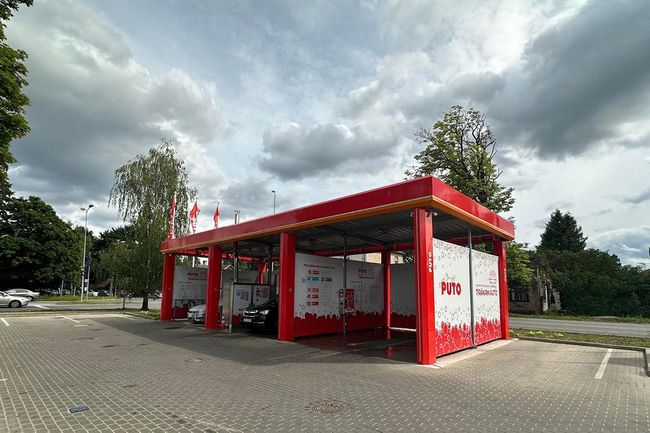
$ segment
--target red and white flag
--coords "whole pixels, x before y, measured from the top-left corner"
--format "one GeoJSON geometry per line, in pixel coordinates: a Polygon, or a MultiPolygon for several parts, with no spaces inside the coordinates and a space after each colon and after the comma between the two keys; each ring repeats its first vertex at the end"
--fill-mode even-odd
{"type": "Polygon", "coordinates": [[[218,228],[218,221],[220,213],[219,212],[219,205],[217,205],[215,212],[213,216],[214,226],[215,229],[218,228]]]}
{"type": "Polygon", "coordinates": [[[192,234],[196,232],[196,226],[198,218],[199,210],[197,203],[197,201],[195,201],[194,205],[191,210],[189,214],[189,218],[192,230],[192,234]]]}
{"type": "Polygon", "coordinates": [[[174,234],[175,216],[176,206],[175,195],[172,201],[170,220],[169,239],[174,239],[174,234]]]}

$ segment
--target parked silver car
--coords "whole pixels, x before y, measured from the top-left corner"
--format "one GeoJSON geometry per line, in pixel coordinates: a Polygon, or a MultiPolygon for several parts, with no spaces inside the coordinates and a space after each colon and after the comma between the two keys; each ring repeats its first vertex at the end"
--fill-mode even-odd
{"type": "Polygon", "coordinates": [[[31,301],[32,301],[36,299],[41,295],[37,292],[31,291],[32,290],[22,289],[9,289],[11,290],[6,290],[6,293],[13,296],[18,296],[27,298],[31,301]]]}
{"type": "Polygon", "coordinates": [[[6,306],[12,308],[17,308],[27,306],[30,302],[28,298],[18,296],[14,296],[4,292],[0,292],[0,306],[6,306]]]}

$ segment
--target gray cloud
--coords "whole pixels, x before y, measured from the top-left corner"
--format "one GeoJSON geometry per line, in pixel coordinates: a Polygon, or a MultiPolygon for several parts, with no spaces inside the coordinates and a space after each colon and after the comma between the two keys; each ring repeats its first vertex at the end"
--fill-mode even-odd
{"type": "Polygon", "coordinates": [[[19,163],[9,172],[16,192],[40,195],[59,210],[64,210],[67,203],[104,202],[112,184],[114,170],[137,154],[157,144],[161,137],[183,137],[189,140],[204,143],[216,138],[220,128],[220,113],[208,91],[181,70],[172,70],[158,79],[152,77],[149,71],[135,61],[121,36],[95,11],[74,1],[41,2],[20,12],[12,22],[8,32],[11,43],[26,50],[30,56],[28,62],[30,86],[25,90],[31,99],[28,116],[32,131],[27,137],[14,143],[12,147],[19,163]]]}
{"type": "Polygon", "coordinates": [[[650,260],[648,256],[648,249],[650,246],[650,226],[644,225],[645,226],[631,227],[618,229],[597,233],[589,238],[589,245],[616,254],[624,264],[636,265],[640,263],[650,264],[650,260]]]}
{"type": "Polygon", "coordinates": [[[295,123],[287,123],[269,129],[264,133],[263,144],[264,155],[258,162],[260,168],[284,180],[312,177],[353,165],[358,169],[365,169],[364,162],[388,156],[392,153],[396,139],[390,132],[386,135],[384,130],[379,131],[358,126],[354,127],[338,124],[318,124],[305,128],[295,123]]]}
{"type": "Polygon", "coordinates": [[[650,35],[648,24],[650,20],[650,8],[643,1],[617,2],[590,1],[569,19],[543,32],[530,43],[522,59],[522,65],[509,70],[504,74],[505,88],[488,107],[488,114],[499,121],[499,136],[512,143],[530,146],[537,149],[540,156],[548,158],[579,154],[609,139],[620,139],[620,128],[622,124],[648,119],[647,103],[650,99],[650,35]]]}
{"type": "Polygon", "coordinates": [[[647,189],[635,195],[630,196],[624,199],[625,203],[636,204],[640,204],[650,200],[650,188],[647,189]]]}

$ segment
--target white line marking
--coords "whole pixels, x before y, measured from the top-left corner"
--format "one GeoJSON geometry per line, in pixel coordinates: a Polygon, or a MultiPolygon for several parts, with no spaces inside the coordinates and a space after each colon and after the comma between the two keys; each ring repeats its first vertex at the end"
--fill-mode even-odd
{"type": "Polygon", "coordinates": [[[65,319],[69,320],[75,323],[79,324],[80,322],[74,319],[64,316],[59,316],[65,319]]]}
{"type": "Polygon", "coordinates": [[[1,318],[0,319],[4,324],[6,327],[10,326],[9,323],[5,320],[7,319],[1,318]]]}
{"type": "Polygon", "coordinates": [[[596,379],[602,379],[604,372],[610,357],[613,351],[614,350],[610,348],[605,355],[601,363],[599,368],[594,377],[596,379]]]}
{"type": "Polygon", "coordinates": [[[46,310],[51,310],[51,308],[46,307],[42,305],[35,304],[31,304],[31,306],[41,309],[46,310]]]}

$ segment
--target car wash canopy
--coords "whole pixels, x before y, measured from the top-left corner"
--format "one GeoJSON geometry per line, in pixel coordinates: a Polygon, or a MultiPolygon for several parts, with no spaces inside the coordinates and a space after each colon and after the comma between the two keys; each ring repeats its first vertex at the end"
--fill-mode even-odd
{"type": "MultiPolygon", "coordinates": [[[[434,177],[423,177],[241,223],[164,241],[160,247],[166,258],[163,273],[163,302],[161,318],[166,320],[166,300],[173,289],[173,255],[178,254],[209,254],[207,311],[210,307],[210,291],[219,290],[221,256],[230,254],[256,260],[280,260],[278,336],[282,341],[308,335],[356,329],[397,326],[415,328],[418,363],[434,363],[437,356],[498,338],[507,338],[507,288],[503,240],[514,239],[514,225],[434,177]],[[382,264],[374,264],[342,260],[343,255],[381,252],[382,264]],[[390,264],[390,251],[411,251],[415,260],[409,264],[390,264]],[[480,252],[472,248],[478,243],[485,245],[480,252]]],[[[206,310],[206,327],[211,327],[206,310]]]]}

